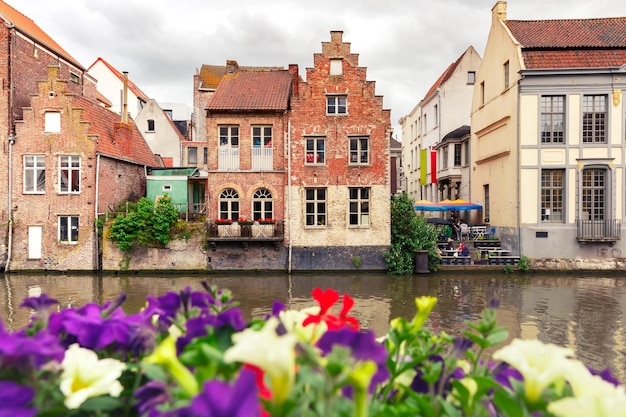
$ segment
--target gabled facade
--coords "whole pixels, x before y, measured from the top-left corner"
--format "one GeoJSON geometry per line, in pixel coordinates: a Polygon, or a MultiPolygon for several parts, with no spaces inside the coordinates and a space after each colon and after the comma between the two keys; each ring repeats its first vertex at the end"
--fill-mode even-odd
{"type": "Polygon", "coordinates": [[[135,119],[135,123],[154,154],[158,155],[165,161],[172,161],[171,167],[179,167],[183,166],[183,160],[181,150],[184,139],[181,133],[170,118],[154,99],[150,99],[141,110],[135,119]]]}
{"type": "Polygon", "coordinates": [[[469,137],[457,136],[458,130],[470,124],[470,115],[475,77],[482,59],[471,45],[462,55],[445,70],[430,88],[424,97],[409,114],[400,119],[402,130],[402,144],[405,181],[408,194],[415,200],[423,199],[436,202],[446,199],[470,199],[469,176],[469,137]]]}
{"type": "Polygon", "coordinates": [[[388,249],[390,242],[390,146],[391,134],[390,111],[383,108],[383,97],[376,95],[375,82],[366,80],[366,68],[359,66],[358,55],[351,52],[349,43],[343,41],[342,31],[332,31],[330,42],[322,42],[322,52],[314,54],[314,67],[306,69],[306,81],[299,82],[292,99],[288,149],[289,179],[286,190],[288,202],[289,220],[286,228],[294,257],[293,264],[302,269],[348,269],[354,259],[359,259],[365,267],[379,268],[384,265],[382,251],[388,249]]]}
{"type": "Polygon", "coordinates": [[[471,152],[472,160],[472,199],[483,205],[485,217],[498,229],[504,245],[532,258],[550,258],[610,261],[624,256],[626,247],[621,237],[625,212],[626,160],[625,108],[622,93],[626,87],[626,18],[519,21],[507,19],[506,2],[500,1],[492,8],[492,23],[481,67],[477,75],[473,104],[471,152]]]}
{"type": "Polygon", "coordinates": [[[99,270],[99,252],[96,222],[98,215],[126,200],[135,201],[145,195],[146,168],[158,164],[156,159],[132,122],[121,121],[120,116],[102,107],[95,101],[67,90],[71,82],[59,78],[60,72],[59,66],[49,66],[47,79],[39,80],[37,94],[31,94],[30,106],[23,108],[23,118],[15,123],[15,134],[9,160],[9,187],[12,191],[12,228],[8,267],[12,270],[99,270]]]}
{"type": "Polygon", "coordinates": [[[124,90],[126,89],[126,111],[133,119],[137,117],[141,110],[148,102],[149,98],[139,87],[128,78],[128,74],[121,72],[101,57],[98,57],[91,65],[88,70],[89,75],[97,80],[97,87],[99,92],[110,101],[111,105],[110,109],[118,114],[122,114],[124,90]]]}

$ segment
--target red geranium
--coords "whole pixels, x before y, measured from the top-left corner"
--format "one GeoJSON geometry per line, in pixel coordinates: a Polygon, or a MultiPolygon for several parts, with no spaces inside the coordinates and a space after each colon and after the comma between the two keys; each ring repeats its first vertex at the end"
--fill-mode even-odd
{"type": "Polygon", "coordinates": [[[313,298],[317,300],[320,306],[320,312],[315,315],[311,314],[303,321],[303,326],[313,323],[325,322],[330,330],[336,330],[345,327],[358,331],[360,328],[357,318],[348,316],[350,309],[354,306],[354,301],[348,294],[344,294],[343,298],[342,307],[339,316],[330,313],[329,311],[334,304],[339,300],[339,293],[332,289],[328,289],[322,292],[321,288],[315,288],[312,293],[313,298]]]}

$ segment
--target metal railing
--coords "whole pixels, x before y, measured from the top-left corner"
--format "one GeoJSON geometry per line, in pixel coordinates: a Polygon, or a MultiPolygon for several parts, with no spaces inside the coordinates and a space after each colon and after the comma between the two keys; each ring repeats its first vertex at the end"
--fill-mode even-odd
{"type": "Polygon", "coordinates": [[[259,224],[257,221],[252,224],[240,224],[236,222],[224,224],[212,222],[207,225],[207,235],[209,239],[213,241],[220,240],[248,241],[261,240],[284,240],[284,224],[281,220],[271,224],[259,224]]]}
{"type": "Polygon", "coordinates": [[[252,170],[265,171],[269,171],[273,169],[273,148],[252,148],[252,170]]]}
{"type": "Polygon", "coordinates": [[[576,220],[577,228],[577,240],[582,241],[616,241],[621,239],[621,221],[614,219],[592,220],[583,220],[580,219],[576,220]]]}
{"type": "Polygon", "coordinates": [[[218,170],[227,171],[238,171],[240,168],[240,154],[238,148],[223,147],[219,147],[218,152],[218,170]]]}

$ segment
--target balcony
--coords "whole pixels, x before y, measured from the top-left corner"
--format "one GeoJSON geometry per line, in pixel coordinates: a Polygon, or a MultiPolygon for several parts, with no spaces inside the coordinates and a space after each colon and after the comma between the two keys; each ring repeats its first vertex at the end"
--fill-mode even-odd
{"type": "Polygon", "coordinates": [[[621,239],[621,221],[613,219],[595,220],[579,220],[576,221],[577,225],[577,241],[582,245],[589,243],[608,243],[612,246],[617,241],[621,239]]]}
{"type": "Polygon", "coordinates": [[[261,171],[271,171],[273,168],[273,148],[264,148],[256,147],[252,149],[252,170],[261,171]]]}
{"type": "Polygon", "coordinates": [[[273,242],[277,250],[280,244],[284,239],[284,224],[281,220],[271,224],[259,224],[257,221],[252,224],[240,224],[236,222],[225,224],[219,224],[212,222],[207,225],[207,241],[214,250],[218,242],[241,242],[245,249],[252,242],[273,242]]]}
{"type": "Polygon", "coordinates": [[[223,171],[238,171],[240,168],[240,155],[239,148],[219,147],[218,152],[218,170],[223,171]]]}

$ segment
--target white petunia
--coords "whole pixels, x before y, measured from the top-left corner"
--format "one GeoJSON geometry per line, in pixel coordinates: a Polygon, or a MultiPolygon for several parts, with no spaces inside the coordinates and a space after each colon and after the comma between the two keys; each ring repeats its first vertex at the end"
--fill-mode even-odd
{"type": "Polygon", "coordinates": [[[315,315],[319,314],[320,309],[318,305],[300,310],[288,310],[280,312],[279,317],[288,333],[293,333],[302,341],[314,343],[327,331],[327,325],[323,321],[315,325],[309,325],[305,327],[302,324],[309,315],[315,315]]]}
{"type": "Polygon", "coordinates": [[[493,353],[493,359],[506,362],[523,374],[526,397],[532,402],[538,400],[542,392],[553,383],[563,383],[569,372],[569,368],[574,361],[568,358],[575,356],[572,349],[560,347],[553,344],[545,344],[537,340],[528,340],[514,339],[511,344],[493,353]]]}
{"type": "Polygon", "coordinates": [[[289,333],[280,336],[275,332],[280,321],[275,317],[270,317],[261,330],[246,329],[239,333],[233,335],[234,345],[225,352],[224,357],[225,362],[238,362],[252,364],[263,370],[270,378],[274,401],[278,404],[284,402],[295,382],[295,353],[294,349],[297,342],[297,337],[289,333]]]}
{"type": "Polygon", "coordinates": [[[70,409],[76,409],[89,398],[107,394],[114,397],[118,397],[124,388],[118,380],[126,366],[123,362],[113,359],[105,359],[99,360],[95,352],[81,347],[77,344],[72,344],[65,353],[64,359],[61,365],[62,369],[60,388],[65,397],[65,405],[70,409]]]}

